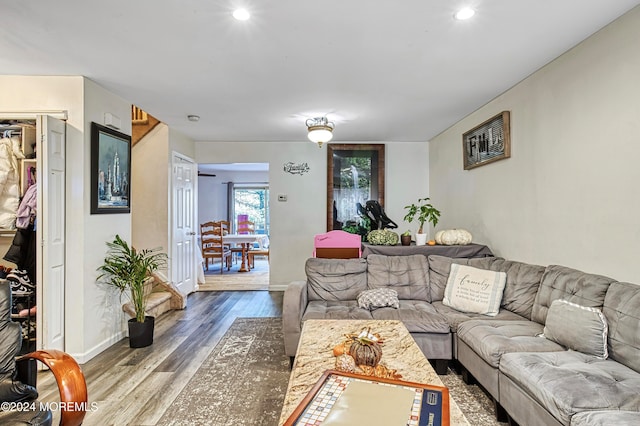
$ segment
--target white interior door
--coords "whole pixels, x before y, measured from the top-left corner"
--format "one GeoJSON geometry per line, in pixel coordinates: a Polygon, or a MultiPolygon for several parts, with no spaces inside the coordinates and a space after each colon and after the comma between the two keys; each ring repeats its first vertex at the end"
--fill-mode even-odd
{"type": "Polygon", "coordinates": [[[196,254],[194,246],[196,240],[195,223],[195,186],[196,166],[193,160],[174,152],[172,156],[172,238],[170,259],[172,283],[185,295],[195,291],[196,281],[196,254]]]}
{"type": "Polygon", "coordinates": [[[37,295],[37,348],[42,348],[64,350],[65,276],[65,122],[49,116],[37,116],[37,127],[40,135],[37,139],[37,150],[39,161],[36,174],[38,187],[36,231],[38,240],[36,251],[38,260],[37,271],[38,290],[37,295]]]}

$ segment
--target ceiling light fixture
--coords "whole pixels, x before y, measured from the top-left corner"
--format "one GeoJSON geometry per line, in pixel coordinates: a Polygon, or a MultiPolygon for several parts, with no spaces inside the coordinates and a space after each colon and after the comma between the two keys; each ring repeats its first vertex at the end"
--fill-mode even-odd
{"type": "Polygon", "coordinates": [[[240,8],[241,9],[236,9],[233,13],[233,17],[237,20],[241,21],[245,21],[249,19],[250,18],[250,14],[246,9],[240,8]]]}
{"type": "Polygon", "coordinates": [[[196,122],[200,120],[200,116],[196,115],[187,115],[187,119],[192,122],[196,122]]]}
{"type": "Polygon", "coordinates": [[[305,120],[308,128],[308,137],[311,142],[317,143],[320,148],[323,143],[329,142],[332,138],[333,135],[332,132],[334,128],[334,123],[328,121],[327,117],[318,117],[305,120]]]}
{"type": "Polygon", "coordinates": [[[474,16],[476,11],[470,8],[463,8],[456,12],[454,16],[456,20],[465,20],[470,18],[474,16]]]}

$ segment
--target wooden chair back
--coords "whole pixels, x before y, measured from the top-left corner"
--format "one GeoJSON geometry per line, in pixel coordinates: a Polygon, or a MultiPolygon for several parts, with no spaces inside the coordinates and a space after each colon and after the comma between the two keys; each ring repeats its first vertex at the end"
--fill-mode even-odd
{"type": "Polygon", "coordinates": [[[253,221],[245,220],[243,221],[238,221],[237,229],[237,233],[240,234],[255,234],[255,225],[253,221]]]}
{"type": "Polygon", "coordinates": [[[205,263],[205,269],[208,269],[209,259],[221,259],[221,274],[224,267],[224,263],[226,262],[228,271],[230,269],[230,265],[229,261],[231,253],[228,247],[224,242],[224,236],[229,233],[229,221],[216,221],[214,222],[207,222],[200,225],[201,245],[202,256],[205,263]]]}

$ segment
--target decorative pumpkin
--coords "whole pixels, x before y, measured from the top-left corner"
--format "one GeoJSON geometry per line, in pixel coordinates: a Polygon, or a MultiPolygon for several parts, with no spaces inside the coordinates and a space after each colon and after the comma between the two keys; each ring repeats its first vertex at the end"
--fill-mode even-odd
{"type": "Polygon", "coordinates": [[[372,244],[377,245],[396,245],[399,240],[398,234],[394,232],[387,229],[380,230],[373,230],[368,233],[367,237],[367,241],[372,244]]]}
{"type": "Polygon", "coordinates": [[[347,354],[343,354],[336,357],[335,368],[340,371],[348,372],[353,373],[356,369],[356,365],[355,361],[352,356],[347,354]]]}
{"type": "Polygon", "coordinates": [[[470,244],[472,240],[472,236],[470,232],[464,229],[450,229],[448,230],[442,230],[437,232],[435,236],[435,240],[437,244],[446,245],[465,245],[470,244]]]}
{"type": "Polygon", "coordinates": [[[378,338],[370,333],[370,330],[363,330],[358,336],[354,338],[349,348],[349,353],[357,365],[364,365],[374,367],[378,364],[382,356],[382,349],[380,344],[378,338]]]}
{"type": "Polygon", "coordinates": [[[347,353],[348,344],[350,344],[350,343],[346,341],[337,345],[332,349],[333,353],[334,356],[337,357],[346,353],[347,353]]]}

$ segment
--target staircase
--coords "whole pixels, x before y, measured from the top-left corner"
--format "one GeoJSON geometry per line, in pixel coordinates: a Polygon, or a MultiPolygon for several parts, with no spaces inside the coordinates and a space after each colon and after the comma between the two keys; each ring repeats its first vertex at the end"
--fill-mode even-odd
{"type": "Polygon", "coordinates": [[[155,127],[160,121],[133,104],[131,117],[132,123],[132,146],[136,144],[139,141],[155,127]]]}
{"type": "MultiPolygon", "coordinates": [[[[153,316],[157,318],[165,312],[176,309],[184,309],[186,306],[186,299],[179,290],[170,283],[157,274],[152,274],[145,285],[149,285],[149,293],[147,301],[146,316],[153,316]]],[[[131,317],[135,317],[135,311],[132,303],[128,302],[123,305],[123,311],[131,317]]]]}

